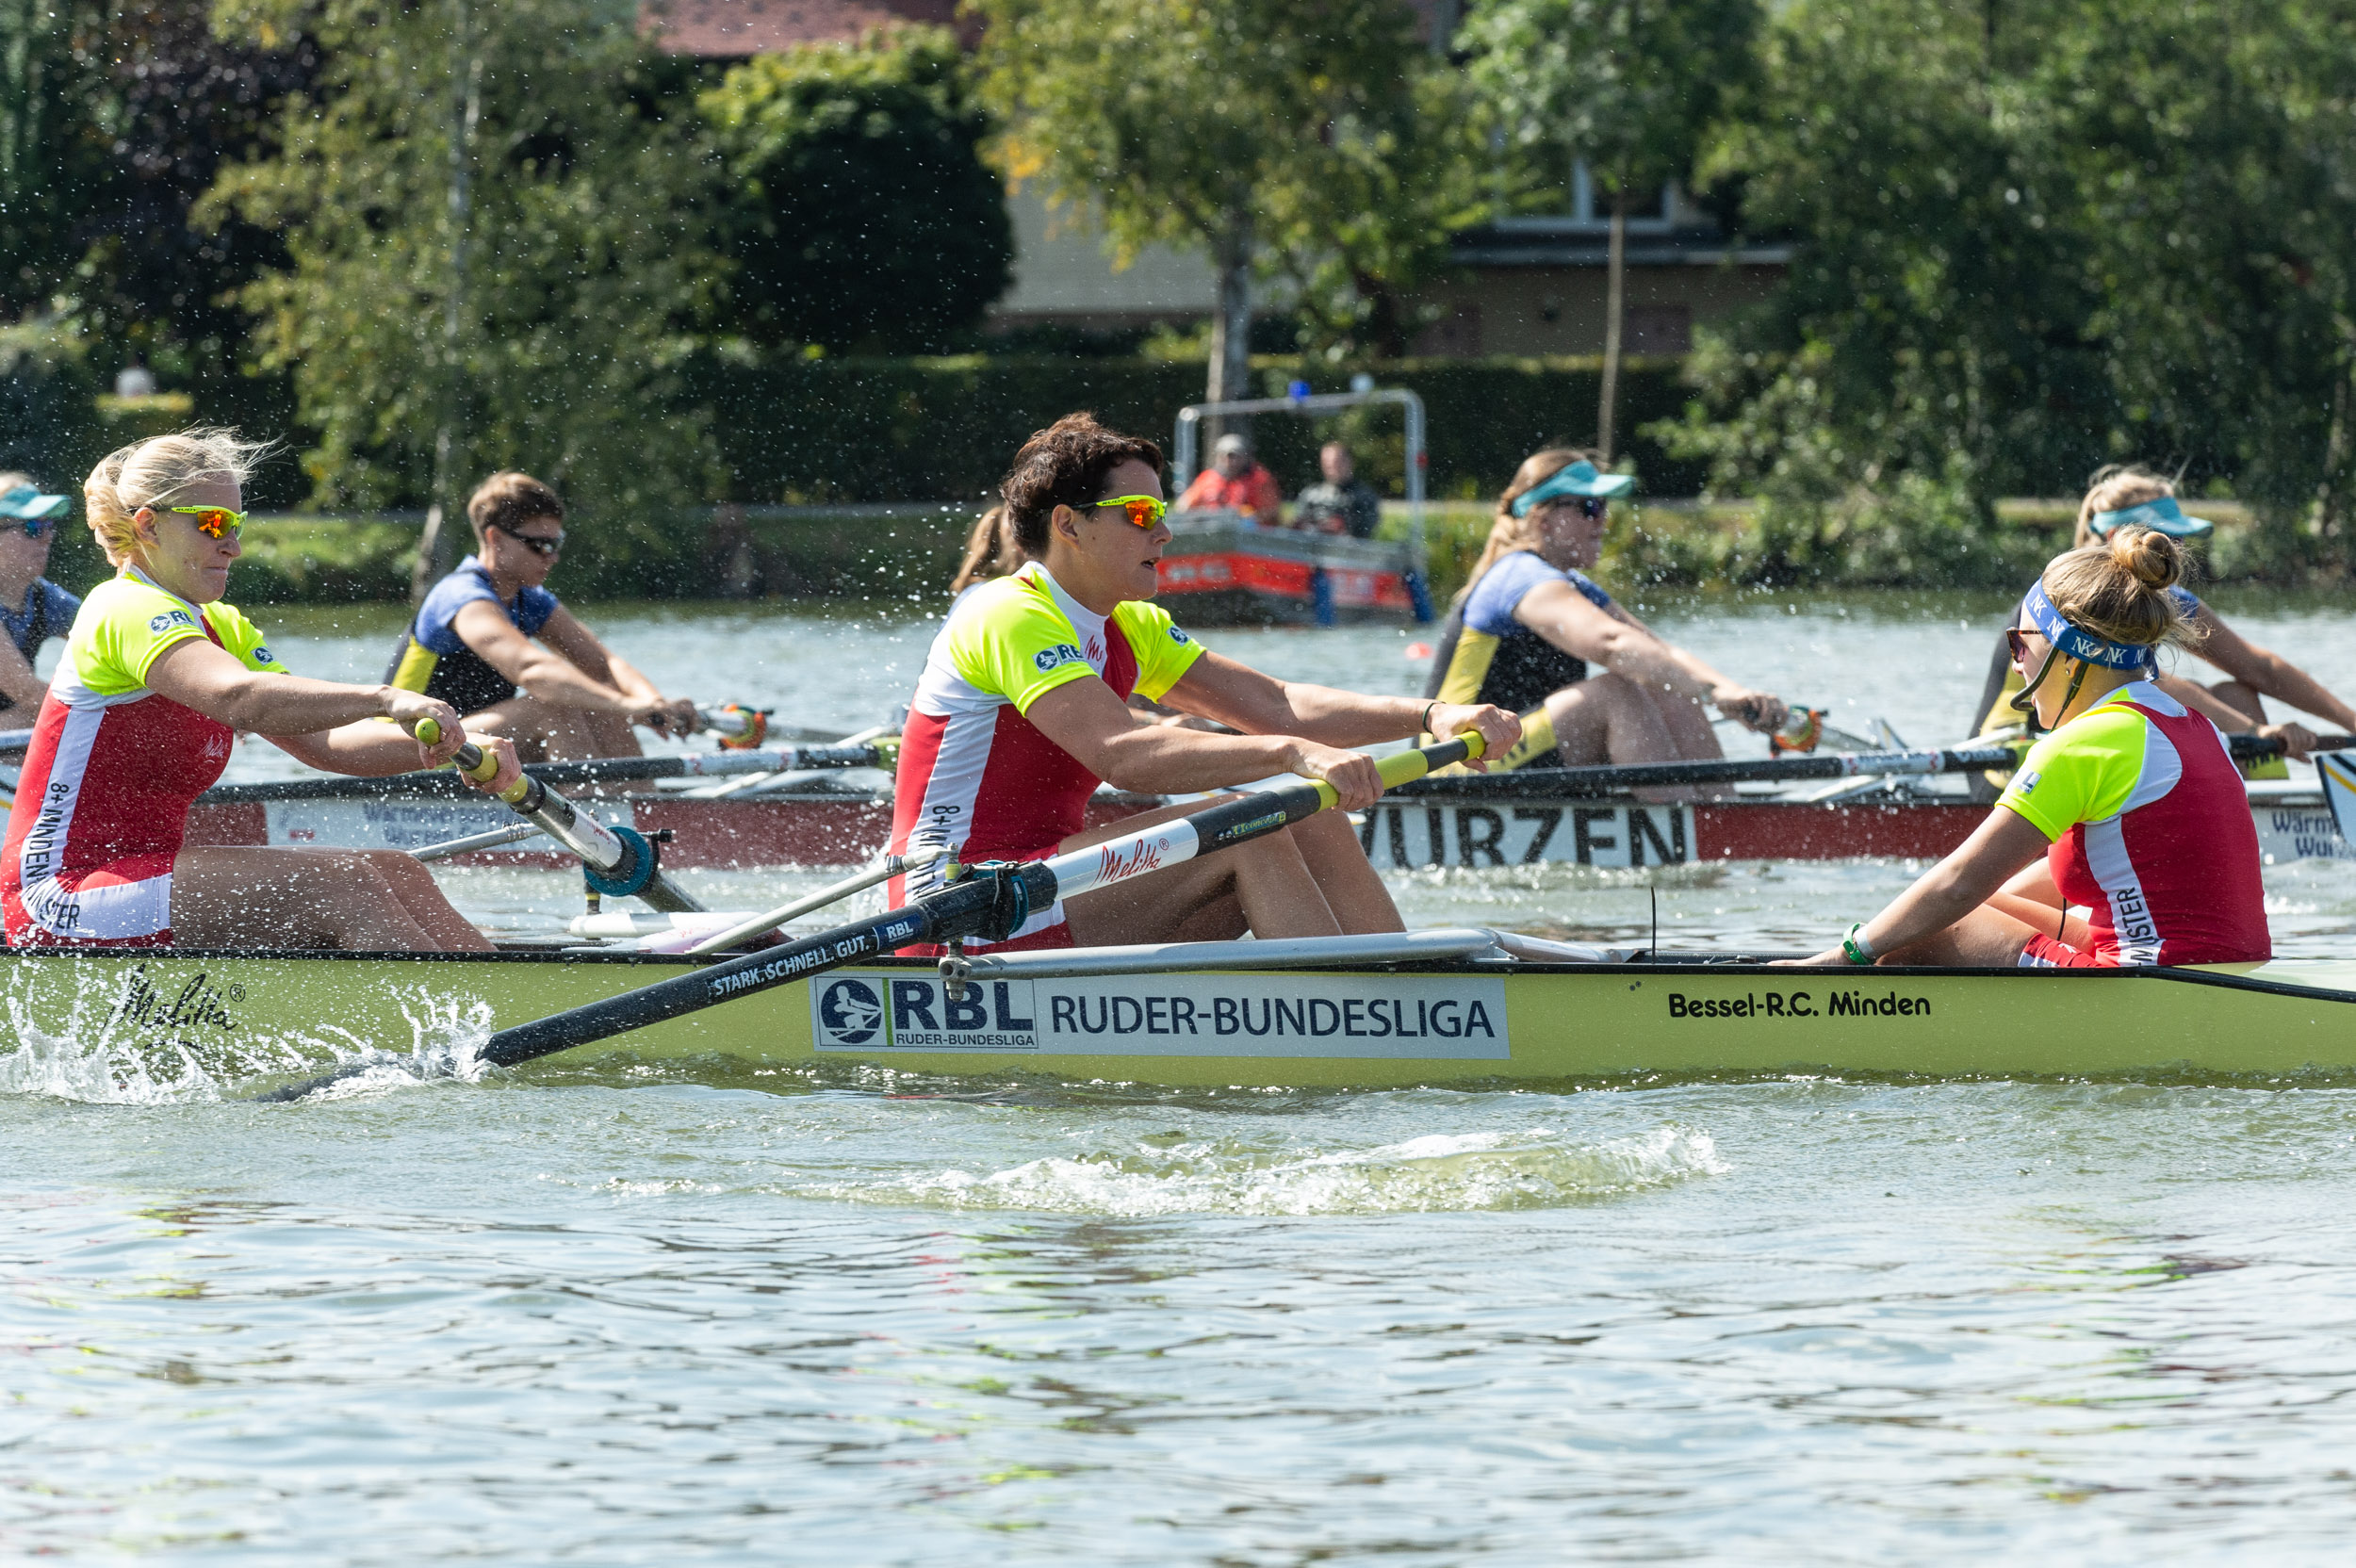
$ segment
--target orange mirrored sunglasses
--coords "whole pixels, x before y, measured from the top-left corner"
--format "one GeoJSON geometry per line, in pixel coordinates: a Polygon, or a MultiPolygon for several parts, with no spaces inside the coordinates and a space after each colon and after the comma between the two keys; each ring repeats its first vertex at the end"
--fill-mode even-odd
{"type": "Polygon", "coordinates": [[[1160,498],[1137,494],[1107,498],[1091,504],[1096,508],[1121,508],[1132,524],[1141,530],[1150,530],[1158,524],[1168,513],[1168,503],[1160,498]]]}
{"type": "Polygon", "coordinates": [[[172,513],[191,515],[200,531],[212,538],[237,537],[249,514],[220,507],[191,506],[177,506],[170,509],[172,513]]]}

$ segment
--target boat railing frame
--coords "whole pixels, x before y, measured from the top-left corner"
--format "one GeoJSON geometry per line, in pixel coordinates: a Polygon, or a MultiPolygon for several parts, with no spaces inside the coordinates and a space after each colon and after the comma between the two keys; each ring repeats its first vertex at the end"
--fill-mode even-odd
{"type": "Polygon", "coordinates": [[[1417,577],[1428,578],[1425,520],[1427,459],[1425,405],[1419,395],[1410,389],[1395,387],[1329,394],[1303,393],[1278,398],[1234,400],[1192,404],[1180,408],[1176,418],[1172,457],[1174,486],[1182,495],[1198,471],[1200,424],[1205,417],[1278,413],[1307,416],[1333,413],[1374,403],[1395,403],[1403,407],[1405,423],[1405,485],[1409,514],[1408,547],[1417,577]]]}

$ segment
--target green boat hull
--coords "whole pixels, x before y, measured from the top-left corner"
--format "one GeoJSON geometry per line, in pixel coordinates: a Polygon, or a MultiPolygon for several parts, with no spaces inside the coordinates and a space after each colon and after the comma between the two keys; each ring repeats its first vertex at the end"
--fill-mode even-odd
{"type": "MultiPolygon", "coordinates": [[[[2356,1075],[2356,961],[2298,960],[2212,969],[2126,972],[1799,972],[1722,964],[1445,965],[979,982],[952,999],[928,963],[893,960],[763,992],[564,1054],[559,1062],[722,1060],[753,1069],[876,1063],[914,1073],[1181,1086],[1384,1086],[1494,1080],[1576,1081],[1812,1072],[1937,1076],[2356,1075]]],[[[175,954],[7,955],[0,985],[19,1053],[60,1051],[254,1087],[368,1050],[457,1054],[490,1032],[694,970],[695,960],[625,956],[175,954]]]]}

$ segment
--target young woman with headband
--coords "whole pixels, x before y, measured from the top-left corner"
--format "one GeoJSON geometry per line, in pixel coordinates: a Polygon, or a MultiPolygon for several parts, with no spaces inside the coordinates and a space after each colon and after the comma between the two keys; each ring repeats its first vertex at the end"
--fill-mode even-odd
{"type": "Polygon", "coordinates": [[[2186,570],[2182,548],[2166,533],[2131,524],[2053,560],[2021,602],[2006,643],[2043,733],[1973,836],[1873,920],[1852,926],[1842,943],[1805,963],[2106,967],[2262,961],[2271,956],[2258,843],[2242,778],[2217,726],[2162,689],[2151,674],[2157,648],[2198,641],[2199,629],[2173,593],[2186,570]]]}
{"type": "MultiPolygon", "coordinates": [[[[2356,710],[2280,654],[2240,636],[2206,603],[2181,586],[2170,591],[2193,629],[2185,648],[2228,677],[2209,686],[2152,668],[2159,688],[2230,733],[2248,732],[2282,739],[2289,758],[2303,761],[2317,740],[2314,732],[2297,722],[2268,723],[2264,697],[2330,723],[2342,732],[2356,730],[2356,710]]],[[[2082,500],[2073,544],[2082,548],[2127,527],[2144,527],[2179,541],[2208,536],[2214,524],[2184,513],[2168,479],[2139,467],[2114,465],[2098,471],[2082,500]]],[[[1975,733],[2007,730],[2020,720],[2013,701],[2021,689],[2021,675],[2011,666],[2008,648],[1999,643],[1985,689],[1975,733]]]]}
{"type": "MultiPolygon", "coordinates": [[[[85,483],[86,520],[119,574],[87,596],[37,719],[0,857],[0,918],[12,947],[154,946],[329,948],[378,951],[487,950],[489,943],[446,901],[424,866],[401,853],[186,845],[190,805],[222,775],[237,731],[255,731],[304,763],[339,774],[379,776],[446,762],[467,737],[449,703],[389,686],[357,686],[293,676],[274,658],[254,624],[222,599],[244,518],[242,489],[260,449],[225,431],[201,429],[136,443],[103,459],[85,483]],[[430,717],[441,727],[442,741],[427,748],[401,728],[430,717]]],[[[487,792],[515,779],[514,750],[504,739],[475,737],[502,765],[487,792]]]]}

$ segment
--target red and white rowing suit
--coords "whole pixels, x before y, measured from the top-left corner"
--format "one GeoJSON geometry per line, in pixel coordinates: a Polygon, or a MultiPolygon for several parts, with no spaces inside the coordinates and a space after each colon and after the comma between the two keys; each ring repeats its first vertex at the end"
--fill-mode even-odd
{"type": "Polygon", "coordinates": [[[285,673],[250,620],[226,603],[197,607],[165,590],[133,566],[90,593],[75,619],[63,656],[37,718],[0,856],[0,920],[10,946],[161,946],[170,944],[172,877],[192,804],[224,772],[235,738],[233,728],[147,689],[146,674],[165,648],[205,636],[254,670],[285,673]]]}
{"type": "Polygon", "coordinates": [[[2242,776],[2217,727],[2145,680],[2125,686],[2032,745],[1998,803],[2034,824],[2052,841],[2049,865],[2065,902],[2089,909],[2090,945],[2082,951],[2043,933],[2033,938],[2020,961],[2025,966],[2105,967],[2263,961],[2271,954],[2261,873],[2262,858],[2242,776]]]}
{"type": "MultiPolygon", "coordinates": [[[[1043,694],[1073,680],[1100,678],[1123,703],[1135,693],[1158,700],[1184,677],[1203,650],[1151,601],[1123,601],[1109,617],[1096,615],[1062,590],[1042,564],[1033,562],[1013,575],[972,588],[954,607],[934,643],[911,704],[897,770],[893,830],[888,853],[901,855],[945,845],[958,863],[1042,858],[1084,826],[1086,803],[1102,780],[1029,722],[1026,710],[1043,694]]],[[[969,951],[1072,946],[1061,901],[1031,919],[1004,944],[968,940],[969,951]]],[[[888,885],[893,907],[941,885],[936,868],[923,868],[888,885]]]]}

